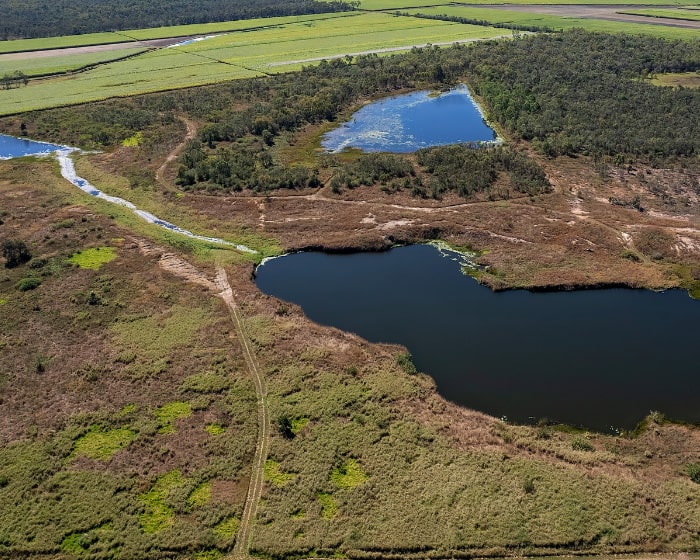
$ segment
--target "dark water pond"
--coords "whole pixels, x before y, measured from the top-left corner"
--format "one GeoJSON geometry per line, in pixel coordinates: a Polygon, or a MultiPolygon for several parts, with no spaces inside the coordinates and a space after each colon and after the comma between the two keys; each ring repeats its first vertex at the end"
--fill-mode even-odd
{"type": "Polygon", "coordinates": [[[425,147],[458,143],[493,142],[497,134],[484,122],[483,117],[464,85],[436,97],[427,90],[393,97],[372,103],[362,108],[352,116],[351,120],[325,135],[321,145],[328,151],[337,152],[349,147],[358,148],[365,151],[412,152],[425,147]]]}
{"type": "Polygon", "coordinates": [[[463,274],[455,254],[440,252],[432,246],[408,246],[381,253],[338,255],[302,253],[272,260],[257,269],[257,285],[264,292],[301,305],[312,320],[358,334],[371,341],[401,343],[409,348],[418,369],[433,376],[442,395],[456,403],[513,421],[532,422],[544,418],[600,430],[630,429],[652,410],[662,411],[667,417],[700,423],[700,381],[697,352],[700,329],[700,304],[681,291],[658,293],[641,290],[617,289],[546,293],[519,291],[494,293],[463,274]]]}
{"type": "Polygon", "coordinates": [[[31,155],[36,155],[47,154],[63,148],[62,146],[55,145],[47,143],[34,141],[0,134],[0,159],[7,159],[31,155]]]}

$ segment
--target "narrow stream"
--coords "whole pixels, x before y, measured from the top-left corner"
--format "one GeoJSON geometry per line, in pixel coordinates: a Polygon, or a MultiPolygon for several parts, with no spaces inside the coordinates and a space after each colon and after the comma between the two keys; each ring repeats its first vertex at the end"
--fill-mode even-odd
{"type": "Polygon", "coordinates": [[[17,138],[5,135],[0,135],[0,159],[9,159],[27,156],[46,156],[54,154],[60,165],[62,176],[72,184],[91,196],[128,208],[145,221],[162,227],[176,233],[199,240],[229,246],[243,252],[254,254],[258,252],[243,245],[237,244],[218,238],[198,235],[160,218],[144,210],[140,209],[130,202],[122,198],[108,195],[104,193],[85,179],[77,175],[72,157],[72,154],[80,152],[78,148],[63,146],[17,138]]]}

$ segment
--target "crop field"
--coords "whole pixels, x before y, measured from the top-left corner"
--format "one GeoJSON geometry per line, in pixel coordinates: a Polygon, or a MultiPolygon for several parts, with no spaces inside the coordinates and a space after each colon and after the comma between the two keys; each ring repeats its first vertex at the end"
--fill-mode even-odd
{"type": "MultiPolygon", "coordinates": [[[[616,0],[612,2],[608,0],[487,0],[462,0],[455,2],[448,0],[360,0],[360,9],[367,10],[388,10],[438,6],[439,5],[470,4],[520,4],[524,5],[533,4],[564,5],[608,5],[612,3],[622,5],[660,5],[660,0],[616,0]]],[[[671,5],[687,6],[697,5],[697,0],[677,0],[662,3],[666,6],[671,5]]]]}
{"type": "Polygon", "coordinates": [[[64,48],[149,40],[235,31],[243,31],[292,23],[318,20],[357,15],[353,13],[318,14],[265,18],[198,24],[183,25],[110,32],[85,34],[33,39],[23,39],[7,41],[0,41],[0,53],[19,52],[64,48]]]}
{"type": "Polygon", "coordinates": [[[126,48],[102,52],[79,54],[70,54],[54,56],[20,57],[20,53],[0,55],[0,76],[17,71],[21,71],[27,76],[38,76],[77,70],[92,65],[106,62],[144,52],[145,48],[125,47],[126,48]]]}
{"type": "Polygon", "coordinates": [[[407,10],[408,14],[443,15],[473,19],[484,20],[494,24],[510,23],[519,25],[548,27],[557,30],[563,30],[575,28],[581,28],[588,31],[614,33],[623,33],[655,36],[670,39],[685,39],[690,40],[698,38],[698,30],[677,28],[640,23],[622,22],[580,17],[565,17],[553,15],[495,8],[472,7],[466,6],[440,6],[407,10]]]}
{"type": "Polygon", "coordinates": [[[700,21],[700,10],[696,9],[643,9],[639,10],[626,10],[620,13],[635,15],[640,15],[654,17],[673,19],[678,19],[696,21],[700,21]]]}
{"type": "Polygon", "coordinates": [[[359,13],[347,17],[326,18],[242,33],[228,34],[180,47],[152,51],[130,59],[103,65],[77,75],[33,82],[27,86],[0,92],[0,114],[12,114],[24,111],[122,96],[251,77],[266,73],[287,71],[298,67],[303,60],[315,61],[322,57],[412,46],[433,43],[492,38],[504,35],[502,29],[396,16],[389,14],[359,13]]]}

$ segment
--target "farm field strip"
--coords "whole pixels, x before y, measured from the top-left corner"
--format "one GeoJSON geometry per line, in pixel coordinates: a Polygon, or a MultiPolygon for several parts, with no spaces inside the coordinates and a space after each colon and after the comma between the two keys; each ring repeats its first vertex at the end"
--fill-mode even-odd
{"type": "Polygon", "coordinates": [[[21,52],[119,43],[135,41],[141,41],[217,33],[255,30],[292,23],[339,18],[357,15],[353,12],[337,12],[335,13],[250,19],[211,23],[182,25],[104,33],[97,33],[34,39],[22,39],[7,41],[0,41],[0,53],[21,52]]]}
{"type": "Polygon", "coordinates": [[[68,54],[60,56],[45,56],[25,58],[18,57],[14,54],[0,55],[0,75],[20,71],[29,77],[76,70],[92,65],[111,61],[144,52],[144,48],[130,47],[94,53],[76,54],[68,54]]]}
{"type": "Polygon", "coordinates": [[[237,36],[223,36],[206,42],[186,46],[178,50],[199,54],[233,64],[239,64],[251,68],[263,69],[273,65],[278,67],[285,61],[305,60],[389,48],[409,47],[419,44],[486,38],[502,35],[502,30],[486,27],[391,16],[384,14],[364,14],[354,18],[353,25],[336,26],[326,22],[302,29],[286,29],[282,36],[271,29],[247,36],[244,41],[239,41],[237,36]]]}
{"type": "Polygon", "coordinates": [[[687,20],[696,21],[700,21],[700,10],[696,9],[653,9],[631,10],[624,9],[626,10],[619,12],[624,14],[637,15],[662,18],[687,20]]]}
{"type": "Polygon", "coordinates": [[[129,59],[106,64],[76,75],[31,82],[28,86],[0,92],[0,114],[9,114],[54,106],[205,84],[260,75],[276,63],[275,72],[287,71],[298,66],[299,59],[331,57],[352,52],[379,50],[386,48],[405,47],[406,51],[414,45],[495,37],[504,35],[502,29],[396,16],[389,14],[358,13],[340,23],[333,18],[302,24],[293,24],[275,29],[263,29],[239,34],[235,33],[180,47],[151,51],[129,59]]]}
{"type": "Polygon", "coordinates": [[[673,27],[644,23],[635,23],[583,17],[568,17],[517,10],[497,8],[473,7],[465,5],[458,6],[444,6],[407,10],[408,15],[422,14],[432,16],[443,15],[483,20],[496,24],[510,23],[519,25],[548,27],[557,30],[564,30],[574,28],[582,28],[588,31],[649,35],[671,39],[681,39],[692,40],[698,38],[698,30],[673,27]]]}
{"type": "MultiPolygon", "coordinates": [[[[667,2],[661,2],[657,0],[489,0],[489,4],[537,5],[628,5],[635,7],[640,5],[657,6],[662,5],[666,8],[670,5],[687,6],[697,5],[697,0],[679,0],[667,2]]],[[[432,7],[440,5],[468,4],[484,4],[483,0],[461,0],[457,2],[448,0],[360,0],[359,8],[363,10],[378,11],[398,10],[423,7],[432,7]]]]}

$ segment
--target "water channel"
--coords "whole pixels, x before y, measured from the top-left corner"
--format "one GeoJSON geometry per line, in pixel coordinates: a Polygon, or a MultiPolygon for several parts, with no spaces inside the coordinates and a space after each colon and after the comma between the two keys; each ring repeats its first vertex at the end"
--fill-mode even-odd
{"type": "Polygon", "coordinates": [[[127,208],[146,221],[168,230],[194,239],[233,247],[242,252],[253,253],[258,252],[243,245],[239,245],[222,239],[195,234],[137,207],[132,203],[122,198],[108,195],[100,190],[85,179],[78,176],[75,170],[72,154],[81,151],[75,148],[34,141],[0,134],[0,159],[10,159],[28,156],[55,156],[60,165],[62,176],[73,185],[90,195],[127,208]]]}
{"type": "Polygon", "coordinates": [[[442,395],[453,402],[513,421],[535,422],[543,418],[608,432],[633,428],[649,411],[658,410],[671,418],[700,423],[700,384],[697,379],[697,337],[700,324],[700,304],[682,291],[655,292],[643,290],[615,289],[544,293],[517,291],[494,293],[463,273],[460,256],[425,244],[392,249],[388,252],[341,255],[299,253],[271,260],[257,268],[257,286],[265,293],[300,305],[312,320],[358,334],[371,341],[404,344],[413,355],[416,368],[433,376],[442,395]]]}

